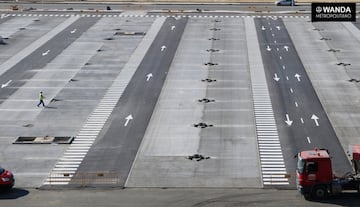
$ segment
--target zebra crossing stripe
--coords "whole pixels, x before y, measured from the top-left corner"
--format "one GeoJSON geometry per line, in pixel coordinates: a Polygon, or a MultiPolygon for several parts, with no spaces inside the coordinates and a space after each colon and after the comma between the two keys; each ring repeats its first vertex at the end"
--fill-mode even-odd
{"type": "Polygon", "coordinates": [[[262,62],[261,54],[259,50],[259,44],[255,26],[254,19],[247,18],[245,21],[247,42],[247,46],[249,48],[249,62],[251,82],[253,98],[253,105],[256,131],[257,135],[259,152],[260,166],[262,173],[262,177],[263,185],[288,185],[289,183],[288,178],[286,178],[286,170],[281,147],[272,107],[272,105],[266,80],[264,69],[262,62]]]}

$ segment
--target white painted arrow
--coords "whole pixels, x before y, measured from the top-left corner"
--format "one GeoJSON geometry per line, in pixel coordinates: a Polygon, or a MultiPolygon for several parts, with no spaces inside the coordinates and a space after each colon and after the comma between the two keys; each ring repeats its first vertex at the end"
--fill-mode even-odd
{"type": "Polygon", "coordinates": [[[263,30],[263,31],[267,29],[263,26],[262,27],[261,29],[263,30]]]}
{"type": "Polygon", "coordinates": [[[271,49],[269,45],[268,45],[266,49],[268,50],[266,51],[271,51],[271,49]]]}
{"type": "Polygon", "coordinates": [[[302,76],[296,73],[294,77],[297,78],[298,82],[302,81],[301,80],[300,77],[302,76]]]}
{"type": "Polygon", "coordinates": [[[69,32],[72,34],[75,33],[77,30],[78,29],[75,29],[69,32]]]}
{"type": "Polygon", "coordinates": [[[172,26],[171,28],[172,32],[176,27],[174,26],[172,26]]]}
{"type": "Polygon", "coordinates": [[[276,26],[277,29],[280,30],[280,26],[276,26]]]}
{"type": "Polygon", "coordinates": [[[289,49],[289,47],[288,46],[284,46],[284,48],[287,52],[289,49]]]}
{"type": "Polygon", "coordinates": [[[4,84],[1,85],[1,88],[7,87],[12,81],[13,80],[10,80],[4,84]]]}
{"type": "Polygon", "coordinates": [[[318,121],[319,117],[317,117],[314,113],[311,118],[312,119],[313,119],[317,127],[318,125],[319,127],[319,125],[318,121]]]}
{"type": "Polygon", "coordinates": [[[285,121],[288,126],[291,126],[293,122],[294,121],[291,121],[288,114],[286,114],[286,120],[285,121]]]}
{"type": "Polygon", "coordinates": [[[49,50],[45,51],[47,52],[42,53],[42,57],[43,56],[49,55],[47,54],[51,51],[49,50]]]}
{"type": "Polygon", "coordinates": [[[148,81],[152,78],[150,77],[153,77],[153,74],[151,73],[150,73],[145,76],[147,77],[146,81],[148,81]]]}
{"type": "Polygon", "coordinates": [[[280,76],[279,78],[276,72],[274,75],[274,78],[273,79],[278,82],[280,80],[280,76]]]}
{"type": "Polygon", "coordinates": [[[163,51],[167,48],[166,47],[164,44],[161,48],[161,51],[163,51]]]}
{"type": "Polygon", "coordinates": [[[126,120],[125,124],[123,125],[126,127],[128,125],[129,121],[133,119],[133,118],[131,114],[129,115],[125,118],[126,120]]]}

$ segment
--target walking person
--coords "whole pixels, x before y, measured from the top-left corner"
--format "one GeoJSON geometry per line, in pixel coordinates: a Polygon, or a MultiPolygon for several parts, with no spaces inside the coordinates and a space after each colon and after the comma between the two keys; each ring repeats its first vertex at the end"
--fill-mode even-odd
{"type": "Polygon", "coordinates": [[[45,107],[45,105],[44,101],[45,97],[43,96],[43,92],[41,91],[39,95],[39,102],[37,106],[38,107],[42,104],[43,107],[45,107]]]}

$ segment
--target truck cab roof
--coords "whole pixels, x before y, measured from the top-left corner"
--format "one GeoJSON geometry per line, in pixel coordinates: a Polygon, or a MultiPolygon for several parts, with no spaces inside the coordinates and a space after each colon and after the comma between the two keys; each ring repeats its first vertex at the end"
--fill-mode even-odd
{"type": "Polygon", "coordinates": [[[310,159],[318,159],[320,158],[329,159],[330,157],[327,151],[325,150],[314,149],[314,150],[303,151],[299,153],[299,156],[303,159],[307,160],[310,159]]]}

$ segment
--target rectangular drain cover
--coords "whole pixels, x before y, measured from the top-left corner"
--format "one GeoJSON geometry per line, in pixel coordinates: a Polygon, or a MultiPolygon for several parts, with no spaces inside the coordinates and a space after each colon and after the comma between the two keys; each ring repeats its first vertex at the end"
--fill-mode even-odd
{"type": "Polygon", "coordinates": [[[12,143],[15,144],[53,144],[51,143],[60,144],[69,144],[73,141],[74,137],[64,137],[66,136],[58,137],[54,137],[47,136],[43,137],[19,137],[12,143]]]}

